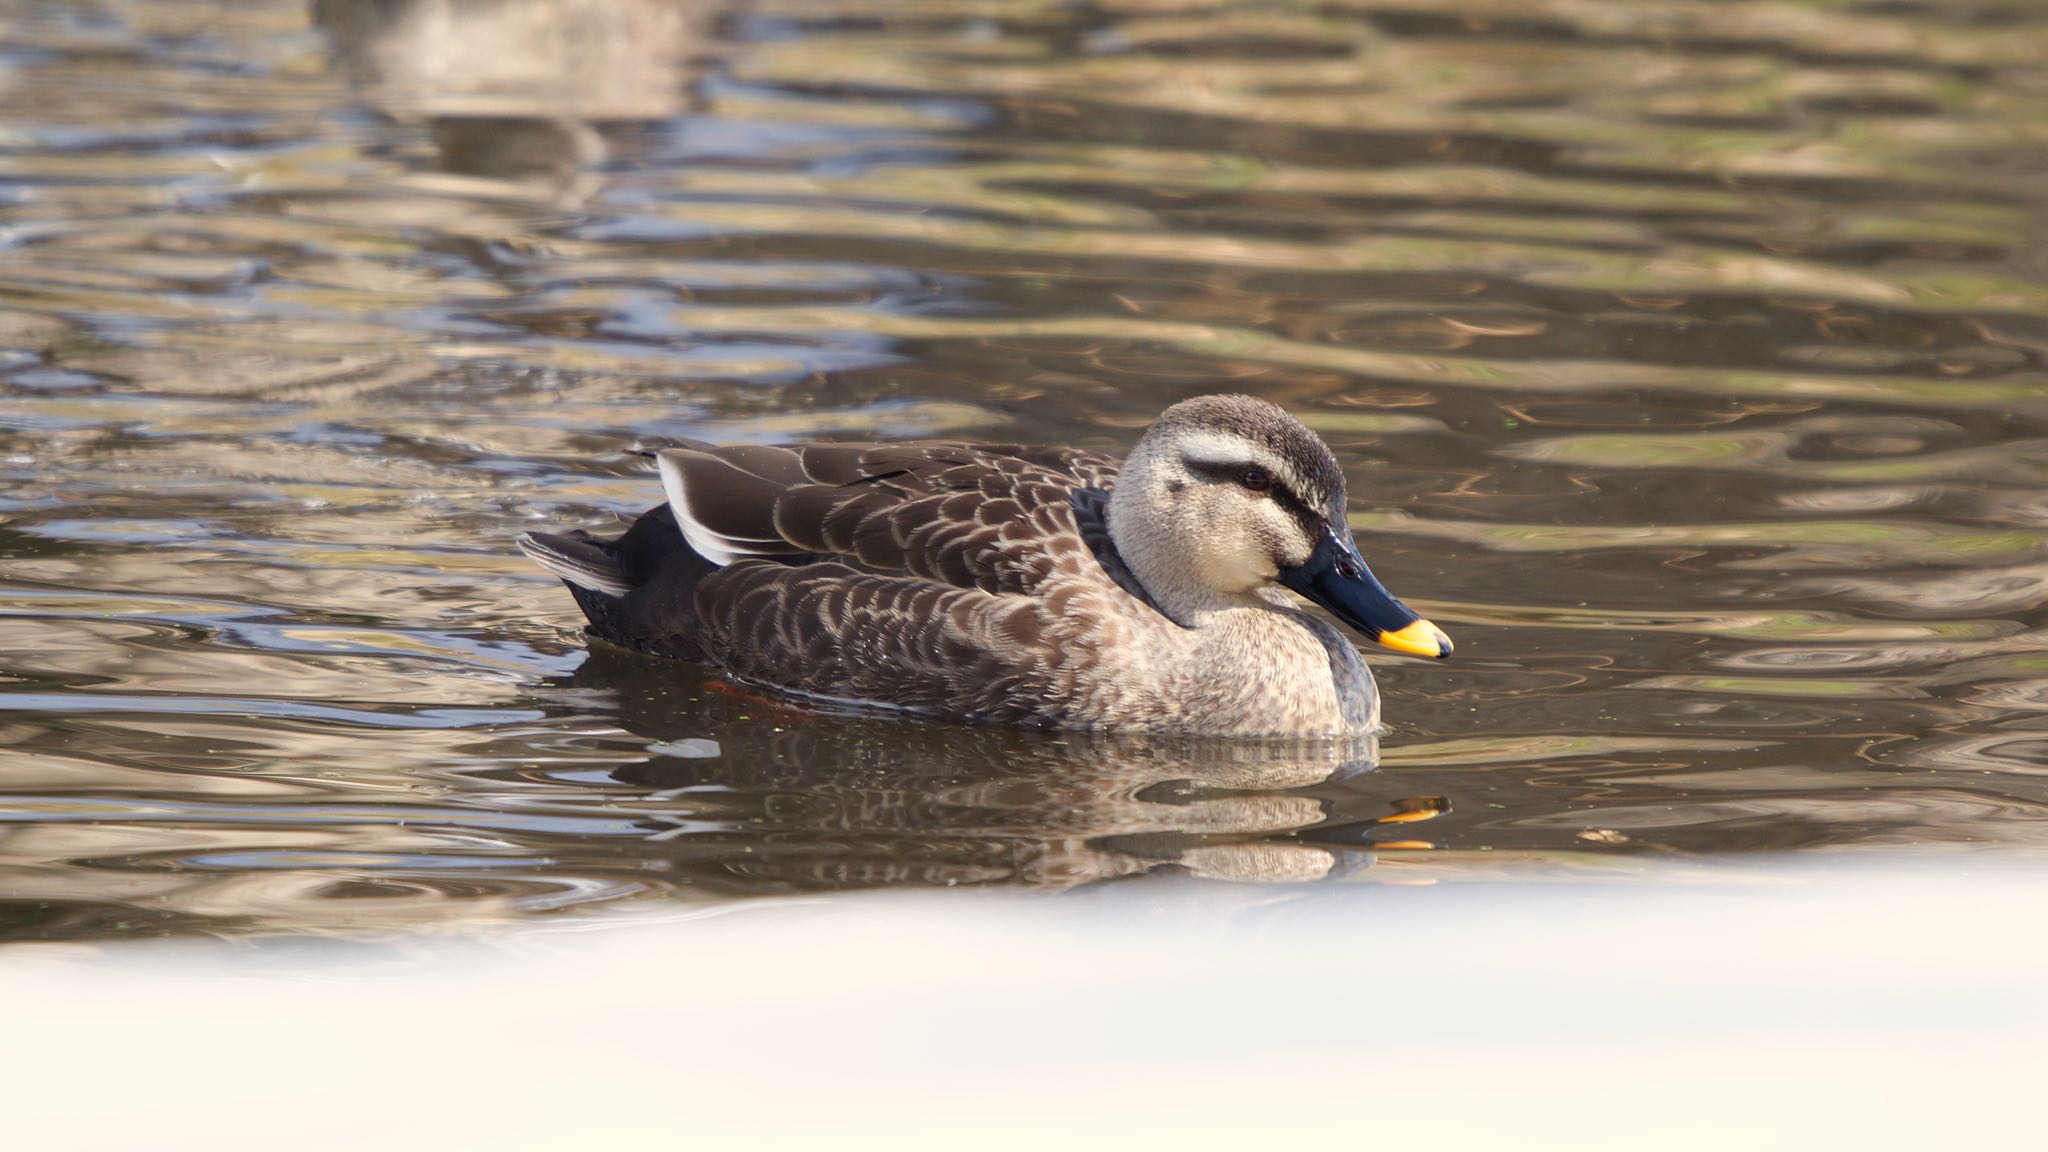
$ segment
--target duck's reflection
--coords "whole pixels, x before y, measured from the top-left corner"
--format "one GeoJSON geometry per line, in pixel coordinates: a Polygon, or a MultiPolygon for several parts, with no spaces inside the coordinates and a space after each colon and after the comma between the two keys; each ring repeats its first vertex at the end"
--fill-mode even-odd
{"type": "Polygon", "coordinates": [[[695,84],[691,62],[714,6],[697,0],[315,0],[312,19],[328,36],[351,81],[366,101],[398,122],[423,122],[435,146],[440,171],[522,194],[540,192],[557,201],[578,202],[596,189],[595,167],[608,155],[604,126],[667,121],[688,112],[695,84]]]}
{"type": "Polygon", "coordinates": [[[1325,801],[1297,790],[1372,769],[1378,751],[1372,739],[1256,743],[1039,732],[823,713],[752,695],[682,666],[665,666],[599,645],[564,687],[585,710],[605,715],[650,744],[647,760],[615,769],[612,776],[646,791],[624,805],[683,883],[748,893],[907,885],[1014,884],[1063,887],[1173,867],[1207,877],[1252,881],[1314,880],[1370,859],[1340,847],[1296,841],[1290,834],[1325,822],[1325,801]]]}

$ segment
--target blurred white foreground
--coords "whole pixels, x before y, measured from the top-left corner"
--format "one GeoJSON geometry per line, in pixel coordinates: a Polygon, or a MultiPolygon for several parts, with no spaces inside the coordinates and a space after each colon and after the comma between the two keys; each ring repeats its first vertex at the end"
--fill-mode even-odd
{"type": "Polygon", "coordinates": [[[0,948],[6,1146],[23,1149],[392,1149],[1205,1147],[1670,1148],[2044,1146],[2038,1095],[2048,1066],[2048,868],[1981,864],[1840,871],[1730,869],[1667,883],[1279,889],[1177,882],[1122,885],[1051,899],[941,892],[753,905],[693,919],[571,920],[517,934],[427,941],[0,948]]]}

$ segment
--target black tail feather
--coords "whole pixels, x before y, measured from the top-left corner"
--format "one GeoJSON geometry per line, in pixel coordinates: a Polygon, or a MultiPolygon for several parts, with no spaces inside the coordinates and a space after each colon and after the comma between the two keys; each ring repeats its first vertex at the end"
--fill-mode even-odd
{"type": "Polygon", "coordinates": [[[533,533],[521,538],[521,547],[530,556],[564,580],[589,621],[588,634],[613,643],[663,657],[701,662],[705,657],[699,641],[694,595],[698,581],[718,567],[691,549],[676,524],[672,511],[665,503],[647,511],[619,537],[600,538],[581,532],[558,534],[533,533]]]}

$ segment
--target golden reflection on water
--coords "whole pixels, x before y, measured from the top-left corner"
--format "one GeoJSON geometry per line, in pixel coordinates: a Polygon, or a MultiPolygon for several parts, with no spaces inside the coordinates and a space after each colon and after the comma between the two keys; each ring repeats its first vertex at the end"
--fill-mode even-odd
{"type": "Polygon", "coordinates": [[[2048,19],[2023,9],[1821,3],[1211,4],[933,0],[926,4],[343,0],[218,5],[0,3],[0,780],[0,936],[408,925],[658,896],[704,899],[888,885],[1071,885],[1159,871],[1260,882],[1446,879],[1536,868],[1625,870],[1645,856],[1916,843],[2043,846],[2041,604],[2048,595],[2048,263],[2039,221],[2048,207],[2048,19]],[[626,447],[663,437],[986,436],[1121,450],[1166,402],[1219,387],[1257,392],[1297,410],[1351,468],[1354,522],[1388,584],[1458,631],[1458,662],[1379,661],[1393,730],[1377,771],[1363,750],[1213,750],[951,728],[799,712],[583,647],[568,598],[508,546],[528,526],[593,524],[656,499],[626,447]]]}

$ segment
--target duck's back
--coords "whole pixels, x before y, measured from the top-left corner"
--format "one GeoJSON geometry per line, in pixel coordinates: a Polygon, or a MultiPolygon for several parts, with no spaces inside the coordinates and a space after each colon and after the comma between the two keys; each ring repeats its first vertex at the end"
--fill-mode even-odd
{"type": "Polygon", "coordinates": [[[1121,574],[1100,515],[1118,468],[1113,458],[1061,449],[918,441],[904,444],[689,447],[656,454],[669,502],[651,510],[615,539],[535,533],[521,540],[528,553],[568,582],[597,637],[653,654],[705,663],[747,680],[797,693],[946,715],[1094,727],[1133,707],[1129,678],[1107,664],[1144,649],[1138,633],[1176,627],[1152,609],[1121,574]]]}

